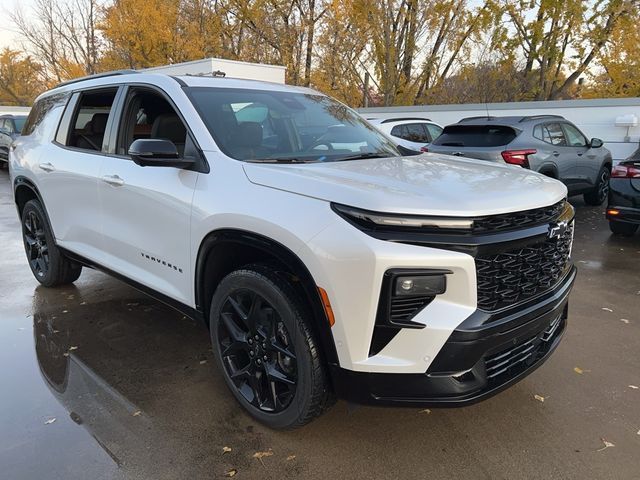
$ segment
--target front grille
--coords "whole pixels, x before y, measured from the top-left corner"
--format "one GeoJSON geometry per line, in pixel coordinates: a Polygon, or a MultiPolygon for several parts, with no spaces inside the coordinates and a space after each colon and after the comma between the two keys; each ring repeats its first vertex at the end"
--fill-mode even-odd
{"type": "Polygon", "coordinates": [[[414,296],[410,297],[394,297],[391,299],[390,312],[390,318],[392,321],[405,320],[409,320],[429,303],[433,300],[433,297],[427,296],[414,296]]]}
{"type": "Polygon", "coordinates": [[[569,261],[573,231],[573,221],[560,237],[549,238],[544,241],[524,247],[493,254],[479,255],[475,258],[478,289],[478,308],[487,311],[496,311],[535,296],[548,290],[558,283],[563,277],[569,267],[569,261]]]}
{"type": "Polygon", "coordinates": [[[564,326],[564,322],[563,315],[560,315],[543,331],[521,343],[507,348],[491,355],[485,358],[486,377],[489,383],[497,381],[503,375],[507,375],[513,377],[534,363],[542,356],[549,351],[556,337],[561,333],[564,326]]]}
{"type": "Polygon", "coordinates": [[[486,233],[494,233],[499,231],[503,231],[530,227],[547,223],[558,218],[565,208],[567,200],[563,200],[550,206],[523,211],[496,215],[474,219],[473,226],[473,233],[477,234],[486,233]]]}

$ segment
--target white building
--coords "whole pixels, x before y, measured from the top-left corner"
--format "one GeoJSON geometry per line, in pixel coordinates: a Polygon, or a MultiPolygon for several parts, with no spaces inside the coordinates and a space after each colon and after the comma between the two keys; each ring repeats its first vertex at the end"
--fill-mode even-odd
{"type": "Polygon", "coordinates": [[[284,84],[285,80],[286,67],[275,65],[253,63],[214,58],[207,58],[205,59],[145,69],[145,71],[154,72],[165,73],[169,75],[184,75],[211,76],[216,74],[234,78],[257,80],[265,81],[284,84]]]}
{"type": "Polygon", "coordinates": [[[402,116],[423,117],[443,125],[455,123],[465,117],[481,116],[533,115],[548,114],[561,115],[578,126],[588,138],[596,137],[602,139],[616,161],[629,157],[638,149],[640,140],[640,98],[616,98],[612,99],[571,100],[478,104],[411,106],[365,108],[357,110],[366,118],[390,118],[402,116]]]}

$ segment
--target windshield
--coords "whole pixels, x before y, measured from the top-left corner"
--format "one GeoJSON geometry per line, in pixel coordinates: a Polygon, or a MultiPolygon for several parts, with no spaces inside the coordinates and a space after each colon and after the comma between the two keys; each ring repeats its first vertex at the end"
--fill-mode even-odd
{"type": "Polygon", "coordinates": [[[302,93],[258,90],[213,88],[202,87],[189,89],[191,99],[210,132],[223,152],[232,158],[247,161],[286,162],[305,162],[353,160],[367,158],[400,156],[400,152],[392,142],[348,107],[326,96],[302,93]]]}

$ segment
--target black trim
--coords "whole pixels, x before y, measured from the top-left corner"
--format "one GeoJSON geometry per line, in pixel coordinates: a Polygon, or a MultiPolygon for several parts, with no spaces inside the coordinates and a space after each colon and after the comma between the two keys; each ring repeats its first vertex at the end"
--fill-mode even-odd
{"type": "Polygon", "coordinates": [[[378,405],[421,407],[458,407],[472,404],[492,396],[512,385],[528,375],[544,363],[559,344],[564,333],[568,310],[568,297],[576,274],[573,274],[564,287],[557,289],[551,297],[534,305],[519,316],[514,314],[508,329],[500,330],[494,325],[477,329],[472,338],[464,331],[455,330],[440,351],[425,373],[413,373],[405,374],[357,372],[331,365],[331,372],[335,391],[340,398],[356,403],[378,405]],[[495,358],[506,351],[516,350],[523,345],[533,345],[531,357],[526,361],[506,368],[504,372],[495,376],[487,374],[486,362],[495,362],[495,358]]]}
{"type": "Polygon", "coordinates": [[[380,123],[382,124],[389,123],[399,121],[423,121],[433,123],[431,119],[427,118],[413,117],[396,117],[398,118],[393,118],[385,119],[380,123]]]}
{"type": "Polygon", "coordinates": [[[81,264],[81,265],[101,271],[129,285],[143,293],[163,303],[190,318],[204,322],[204,317],[202,313],[196,309],[176,300],[140,283],[129,278],[111,269],[77,254],[58,245],[58,248],[62,251],[64,255],[72,260],[81,264]]]}
{"type": "Polygon", "coordinates": [[[38,189],[32,181],[27,178],[23,176],[17,176],[14,180],[14,198],[19,218],[21,219],[21,212],[20,212],[16,194],[19,187],[25,187],[32,191],[40,203],[43,210],[45,214],[46,220],[53,237],[56,239],[52,224],[50,220],[46,206],[40,193],[38,189]]]}
{"type": "Polygon", "coordinates": [[[86,81],[87,81],[115,76],[132,74],[136,74],[141,72],[135,70],[129,69],[122,70],[112,71],[90,75],[77,78],[73,79],[57,84],[55,88],[63,87],[86,81]]]}
{"type": "Polygon", "coordinates": [[[198,252],[195,269],[195,293],[196,309],[205,313],[205,320],[208,315],[207,307],[210,300],[207,296],[207,280],[206,275],[207,267],[210,261],[209,257],[215,248],[227,246],[249,247],[265,253],[263,260],[276,259],[288,268],[292,274],[296,275],[301,281],[311,308],[314,321],[312,327],[321,344],[323,355],[327,363],[338,365],[339,362],[331,328],[315,281],[307,268],[297,255],[285,246],[274,240],[252,232],[234,229],[224,229],[211,232],[201,242],[198,252]]]}

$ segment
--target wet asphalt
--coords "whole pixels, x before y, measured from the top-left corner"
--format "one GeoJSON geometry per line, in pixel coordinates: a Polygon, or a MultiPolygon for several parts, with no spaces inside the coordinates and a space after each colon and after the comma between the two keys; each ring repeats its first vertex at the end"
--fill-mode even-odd
{"type": "Polygon", "coordinates": [[[640,234],[631,239],[611,237],[601,208],[586,207],[580,199],[573,199],[578,219],[573,255],[580,272],[570,302],[570,323],[562,344],[546,364],[514,387],[483,403],[460,409],[395,409],[351,406],[339,401],[328,413],[302,429],[291,432],[272,432],[253,421],[233,400],[213,362],[206,328],[118,281],[87,268],[74,286],[53,289],[39,288],[26,263],[6,170],[0,170],[0,479],[196,479],[223,478],[232,470],[239,479],[307,478],[312,479],[503,479],[640,479],[640,387],[640,354],[640,234]],[[260,458],[253,457],[258,452],[268,452],[260,458]]]}

